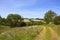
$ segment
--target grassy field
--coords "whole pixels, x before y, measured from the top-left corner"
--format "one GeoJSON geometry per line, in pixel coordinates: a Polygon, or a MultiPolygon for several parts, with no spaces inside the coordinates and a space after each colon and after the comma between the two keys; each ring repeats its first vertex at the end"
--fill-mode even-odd
{"type": "MultiPolygon", "coordinates": [[[[36,40],[40,40],[40,37],[42,37],[41,39],[43,39],[43,40],[55,40],[54,38],[56,38],[56,40],[58,39],[58,40],[60,40],[57,38],[58,36],[57,37],[54,37],[54,35],[53,34],[55,34],[55,36],[56,36],[56,34],[60,35],[60,25],[57,26],[57,25],[42,25],[40,26],[40,25],[36,25],[36,26],[29,26],[29,27],[16,27],[16,28],[10,28],[11,29],[7,28],[7,30],[5,29],[4,31],[0,33],[0,40],[35,40],[36,39],[36,40]],[[46,28],[44,29],[44,28],[46,28]],[[46,30],[46,31],[45,31],[46,30]],[[44,32],[45,32],[45,33],[44,32]],[[37,36],[38,35],[38,36],[37,36]]],[[[60,37],[60,36],[59,37],[60,37]]]]}
{"type": "Polygon", "coordinates": [[[13,28],[12,29],[1,33],[0,36],[0,40],[33,40],[34,37],[38,34],[39,34],[42,29],[40,26],[31,26],[29,27],[25,27],[13,28]]]}
{"type": "Polygon", "coordinates": [[[54,27],[52,27],[60,36],[60,25],[57,26],[56,24],[54,27]]]}
{"type": "Polygon", "coordinates": [[[7,31],[11,29],[9,26],[4,26],[0,25],[0,33],[7,31]]]}

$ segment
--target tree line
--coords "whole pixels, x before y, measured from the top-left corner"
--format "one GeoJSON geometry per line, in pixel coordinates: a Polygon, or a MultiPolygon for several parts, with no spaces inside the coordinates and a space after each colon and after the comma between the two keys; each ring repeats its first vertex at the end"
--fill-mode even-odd
{"type": "Polygon", "coordinates": [[[26,25],[22,20],[24,19],[18,14],[10,14],[6,17],[8,18],[2,18],[0,15],[0,25],[9,26],[13,27],[18,26],[18,27],[21,26],[25,26],[26,25]]]}
{"type": "MultiPolygon", "coordinates": [[[[22,26],[20,27],[25,26],[28,25],[24,22],[23,21],[24,19],[21,15],[17,14],[9,14],[6,18],[2,18],[0,15],[0,25],[9,26],[13,27],[17,26],[15,27],[19,27],[22,26]]],[[[49,11],[45,13],[44,20],[46,23],[47,24],[52,23],[58,25],[60,24],[60,16],[57,16],[57,15],[54,11],[50,10],[49,11]]],[[[32,25],[35,23],[35,25],[38,24],[40,25],[41,23],[44,24],[41,22],[36,22],[31,21],[31,24],[29,22],[29,25],[32,25]]]]}
{"type": "Polygon", "coordinates": [[[55,11],[50,10],[49,11],[45,13],[44,20],[47,24],[52,23],[58,25],[60,24],[60,15],[58,16],[57,17],[57,13],[53,12],[55,11]]]}

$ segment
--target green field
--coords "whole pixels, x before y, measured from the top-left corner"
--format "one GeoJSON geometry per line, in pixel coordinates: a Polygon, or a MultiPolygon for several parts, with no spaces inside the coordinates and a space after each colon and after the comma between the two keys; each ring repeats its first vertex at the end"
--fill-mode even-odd
{"type": "Polygon", "coordinates": [[[60,33],[60,25],[56,26],[58,25],[43,25],[39,26],[41,25],[37,25],[35,26],[31,26],[21,27],[11,28],[7,28],[7,31],[5,27],[4,30],[2,27],[3,32],[0,33],[0,40],[56,40],[60,40],[60,35],[59,37],[60,33]],[[57,36],[56,37],[56,35],[57,35],[57,36]],[[56,39],[54,39],[54,38],[55,38],[56,39]]]}

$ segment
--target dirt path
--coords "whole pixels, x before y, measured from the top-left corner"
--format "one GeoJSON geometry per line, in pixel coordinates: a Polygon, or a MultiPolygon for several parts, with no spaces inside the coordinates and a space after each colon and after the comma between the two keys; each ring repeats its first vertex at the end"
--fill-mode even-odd
{"type": "Polygon", "coordinates": [[[43,30],[40,32],[40,34],[37,35],[37,37],[35,38],[35,40],[48,40],[48,39],[46,39],[46,36],[47,38],[51,38],[49,40],[60,40],[60,36],[51,27],[43,27],[43,30]],[[48,34],[47,32],[49,32],[48,34]],[[49,34],[50,36],[48,36],[49,34]],[[47,30],[47,29],[49,29],[47,30]],[[48,31],[49,30],[49,31],[48,31]],[[47,35],[46,35],[47,34],[47,35]],[[45,39],[44,39],[45,38],[45,39]]]}
{"type": "Polygon", "coordinates": [[[37,35],[38,36],[34,39],[37,40],[43,40],[44,34],[45,36],[46,28],[47,27],[43,27],[43,30],[39,33],[41,34],[37,35]]]}
{"type": "Polygon", "coordinates": [[[60,36],[50,27],[49,27],[51,35],[51,40],[60,40],[60,36]]]}

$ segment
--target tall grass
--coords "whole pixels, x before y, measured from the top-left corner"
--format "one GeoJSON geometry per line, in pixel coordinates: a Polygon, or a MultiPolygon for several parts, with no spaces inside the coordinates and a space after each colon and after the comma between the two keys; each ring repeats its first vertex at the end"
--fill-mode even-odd
{"type": "Polygon", "coordinates": [[[0,34],[0,40],[33,40],[34,37],[38,34],[39,34],[42,29],[40,26],[33,26],[31,27],[25,27],[13,28],[12,29],[7,31],[0,34]]]}
{"type": "Polygon", "coordinates": [[[0,33],[10,30],[10,27],[8,26],[4,26],[0,25],[0,33]]]}

